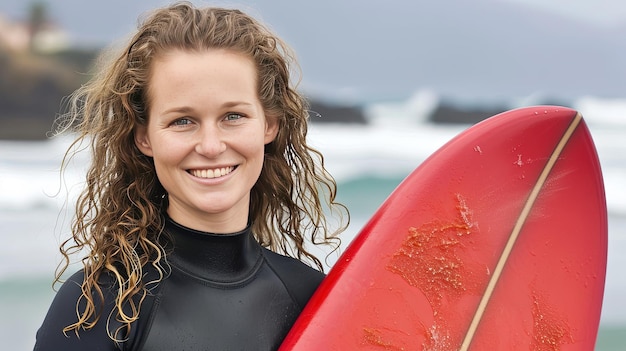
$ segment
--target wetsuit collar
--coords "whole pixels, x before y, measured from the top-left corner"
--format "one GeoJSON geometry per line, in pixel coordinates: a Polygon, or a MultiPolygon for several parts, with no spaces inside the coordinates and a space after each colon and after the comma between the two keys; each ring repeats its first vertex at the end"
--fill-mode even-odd
{"type": "Polygon", "coordinates": [[[218,234],[199,231],[181,225],[166,217],[165,230],[171,237],[173,245],[173,252],[169,255],[168,260],[174,269],[178,269],[191,276],[202,280],[220,283],[235,283],[244,281],[255,273],[261,262],[261,247],[255,239],[251,232],[250,226],[240,232],[225,234],[218,234]]]}

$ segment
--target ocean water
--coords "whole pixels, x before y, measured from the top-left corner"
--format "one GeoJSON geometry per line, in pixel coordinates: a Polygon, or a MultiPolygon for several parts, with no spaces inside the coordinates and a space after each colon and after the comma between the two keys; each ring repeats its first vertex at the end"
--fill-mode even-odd
{"type": "MultiPolygon", "coordinates": [[[[58,247],[61,240],[68,235],[69,216],[65,199],[74,197],[79,185],[86,158],[77,158],[64,179],[58,172],[61,158],[70,140],[60,138],[43,142],[18,142],[0,141],[0,285],[0,336],[7,350],[31,350],[34,343],[35,334],[54,295],[51,285],[54,271],[60,258],[58,247]]],[[[312,125],[310,133],[310,142],[325,154],[328,168],[339,181],[339,199],[351,208],[352,222],[343,239],[345,247],[402,179],[438,148],[468,126],[460,125],[436,125],[425,122],[424,117],[432,106],[432,101],[423,96],[415,100],[390,104],[378,104],[370,106],[367,111],[371,124],[366,126],[336,125],[312,125]]],[[[626,101],[587,98],[579,100],[574,107],[582,112],[595,140],[602,165],[609,211],[609,252],[604,303],[596,351],[624,350],[626,339],[626,277],[622,272],[626,264],[626,141],[626,101]]]]}

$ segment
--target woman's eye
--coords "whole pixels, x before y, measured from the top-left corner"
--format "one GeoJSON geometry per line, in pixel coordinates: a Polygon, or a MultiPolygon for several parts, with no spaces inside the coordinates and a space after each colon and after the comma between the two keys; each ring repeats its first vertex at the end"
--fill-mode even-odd
{"type": "Polygon", "coordinates": [[[175,126],[184,126],[188,125],[192,123],[190,119],[186,118],[181,118],[172,122],[172,125],[175,126]]]}
{"type": "Polygon", "coordinates": [[[226,115],[225,118],[226,121],[235,121],[240,119],[244,116],[238,113],[230,113],[226,115]]]}

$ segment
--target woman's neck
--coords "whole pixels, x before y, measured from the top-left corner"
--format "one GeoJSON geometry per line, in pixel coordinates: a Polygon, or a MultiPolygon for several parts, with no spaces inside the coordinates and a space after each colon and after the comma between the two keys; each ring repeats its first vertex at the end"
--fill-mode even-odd
{"type": "Polygon", "coordinates": [[[173,250],[168,260],[172,265],[187,274],[203,280],[218,282],[238,282],[253,274],[261,259],[261,247],[254,238],[249,227],[241,231],[233,233],[222,233],[218,234],[204,232],[188,228],[168,218],[164,229],[172,241],[173,250]]]}

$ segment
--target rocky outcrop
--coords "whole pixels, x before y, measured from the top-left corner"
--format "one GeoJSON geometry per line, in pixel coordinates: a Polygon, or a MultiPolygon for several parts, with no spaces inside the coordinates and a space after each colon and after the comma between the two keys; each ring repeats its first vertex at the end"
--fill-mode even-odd
{"type": "Polygon", "coordinates": [[[313,123],[339,123],[362,124],[366,124],[367,122],[361,107],[357,106],[345,106],[328,103],[318,100],[312,100],[310,104],[309,112],[310,118],[309,120],[313,123]]]}
{"type": "Polygon", "coordinates": [[[494,115],[505,111],[509,108],[501,107],[484,107],[460,108],[453,105],[444,104],[439,105],[433,112],[429,119],[432,123],[444,123],[448,124],[452,123],[459,124],[474,124],[494,115]]]}

